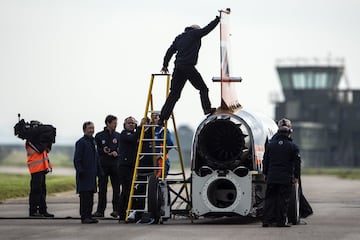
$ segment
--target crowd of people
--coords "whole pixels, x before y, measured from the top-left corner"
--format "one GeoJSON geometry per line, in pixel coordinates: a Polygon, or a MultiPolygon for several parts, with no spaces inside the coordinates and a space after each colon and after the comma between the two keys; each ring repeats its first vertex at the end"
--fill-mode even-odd
{"type": "MultiPolygon", "coordinates": [[[[112,115],[105,116],[105,128],[94,136],[95,130],[94,124],[90,121],[84,122],[82,127],[84,135],[75,143],[74,164],[76,172],[76,191],[79,195],[80,201],[80,210],[81,222],[85,224],[98,223],[98,218],[104,217],[107,201],[108,180],[110,179],[112,188],[112,211],[110,215],[121,222],[125,220],[139,143],[141,129],[144,124],[144,139],[153,139],[153,141],[143,141],[141,153],[154,153],[154,155],[143,155],[139,160],[139,166],[151,168],[139,170],[139,178],[153,174],[162,179],[162,169],[152,170],[154,166],[162,167],[165,162],[164,172],[166,178],[170,168],[170,161],[167,153],[174,144],[170,133],[167,129],[166,154],[162,150],[165,128],[159,125],[160,112],[152,112],[151,119],[147,118],[142,119],[139,126],[134,117],[126,117],[123,123],[123,129],[120,133],[116,131],[117,125],[117,117],[112,115]],[[93,214],[94,193],[98,193],[98,202],[96,210],[93,214]],[[162,156],[167,156],[164,161],[162,156]]],[[[263,173],[267,184],[264,210],[263,227],[275,226],[280,227],[290,227],[287,223],[287,212],[292,186],[295,182],[300,184],[300,166],[301,160],[298,147],[291,140],[292,127],[289,119],[283,119],[278,122],[278,131],[265,145],[265,151],[263,161],[263,173]]],[[[28,165],[31,176],[29,202],[29,217],[55,217],[47,211],[45,175],[52,170],[48,155],[51,147],[44,148],[42,152],[29,141],[25,141],[28,158],[28,165]]],[[[300,212],[302,218],[312,214],[312,209],[303,196],[300,203],[300,212]]],[[[146,203],[134,198],[133,204],[144,208],[146,203]]],[[[136,191],[145,192],[143,188],[136,191]]]]}
{"type": "MultiPolygon", "coordinates": [[[[85,224],[98,222],[97,218],[103,217],[106,210],[108,181],[110,179],[112,190],[112,211],[110,215],[115,218],[118,218],[120,222],[125,220],[131,187],[137,153],[138,144],[142,125],[146,123],[151,123],[150,119],[142,119],[139,126],[135,118],[130,116],[124,119],[123,129],[120,133],[116,131],[117,125],[117,117],[109,114],[105,119],[105,126],[103,130],[99,132],[94,136],[94,124],[90,121],[83,123],[83,128],[84,136],[76,142],[74,158],[74,166],[76,170],[76,188],[80,198],[80,209],[81,221],[85,224]],[[98,188],[98,203],[96,212],[92,213],[94,193],[96,193],[98,188]]],[[[155,142],[155,146],[150,142],[143,144],[142,152],[158,152],[156,164],[162,166],[162,158],[161,147],[164,130],[164,126],[156,126],[153,132],[151,127],[145,128],[145,136],[160,140],[155,142]],[[148,136],[153,133],[155,136],[148,136]]],[[[154,166],[153,156],[145,156],[140,159],[140,165],[145,166],[154,166]]],[[[156,125],[159,118],[159,113],[152,113],[152,124],[156,125]]],[[[165,176],[168,172],[170,167],[170,161],[166,153],[165,176]]],[[[169,130],[167,133],[167,145],[172,146],[173,144],[169,130]]],[[[161,176],[161,171],[154,174],[161,176]]],[[[167,152],[171,149],[167,147],[167,152]]]]}

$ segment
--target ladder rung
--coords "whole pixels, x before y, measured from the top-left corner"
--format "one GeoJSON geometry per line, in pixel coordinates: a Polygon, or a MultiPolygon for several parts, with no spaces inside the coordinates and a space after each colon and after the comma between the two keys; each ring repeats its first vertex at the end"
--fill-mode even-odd
{"type": "Polygon", "coordinates": [[[131,209],[128,211],[133,212],[148,212],[146,210],[142,209],[131,209]]]}
{"type": "Polygon", "coordinates": [[[168,73],[153,73],[152,76],[170,76],[170,74],[168,73]]]}
{"type": "Polygon", "coordinates": [[[142,141],[164,141],[164,139],[160,139],[159,138],[155,139],[142,139],[142,141]]]}
{"type": "Polygon", "coordinates": [[[153,124],[144,124],[145,127],[158,127],[161,125],[153,124]]]}
{"type": "Polygon", "coordinates": [[[137,169],[144,170],[152,170],[163,169],[163,167],[137,167],[137,169]]]}
{"type": "MultiPolygon", "coordinates": [[[[155,146],[155,148],[159,149],[163,149],[165,147],[161,146],[155,146]]],[[[177,146],[166,146],[166,148],[177,148],[177,146]]]]}
{"type": "Polygon", "coordinates": [[[163,155],[160,153],[141,153],[139,154],[145,156],[145,155],[149,156],[150,154],[150,156],[163,155]]]}
{"type": "Polygon", "coordinates": [[[147,198],[147,195],[132,195],[132,198],[147,198]]]}
{"type": "Polygon", "coordinates": [[[137,180],[133,182],[136,184],[146,184],[149,182],[147,181],[139,181],[137,180]]]}

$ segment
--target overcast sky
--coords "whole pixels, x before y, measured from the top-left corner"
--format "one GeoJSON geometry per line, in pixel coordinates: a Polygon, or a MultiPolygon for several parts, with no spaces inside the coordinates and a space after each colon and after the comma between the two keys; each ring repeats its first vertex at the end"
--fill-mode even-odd
{"type": "MultiPolygon", "coordinates": [[[[270,93],[281,93],[281,87],[275,69],[276,59],[297,58],[344,58],[351,87],[360,88],[360,0],[223,0],[179,0],[175,1],[161,0],[0,0],[0,136],[0,143],[22,143],[13,134],[13,127],[17,120],[17,113],[21,113],[25,120],[37,120],[54,125],[57,129],[57,143],[71,144],[82,135],[81,124],[88,119],[94,121],[97,132],[103,128],[105,116],[110,113],[119,117],[118,131],[122,129],[122,120],[130,114],[139,120],[144,114],[146,97],[151,73],[158,73],[161,69],[164,54],[174,38],[188,26],[193,24],[206,25],[218,14],[217,10],[231,7],[232,76],[241,76],[244,81],[236,86],[240,103],[246,108],[274,117],[274,105],[269,102],[270,93]]],[[[216,107],[220,105],[220,85],[211,81],[212,76],[219,76],[219,26],[203,39],[197,67],[209,87],[212,104],[216,107]]],[[[181,98],[174,109],[177,125],[188,124],[194,129],[203,118],[198,92],[187,82],[181,98]]],[[[165,92],[158,84],[154,93],[158,96],[163,96],[165,92]]],[[[163,103],[163,99],[157,99],[155,108],[160,109],[163,103]]],[[[173,68],[173,56],[169,68],[173,68]]]]}

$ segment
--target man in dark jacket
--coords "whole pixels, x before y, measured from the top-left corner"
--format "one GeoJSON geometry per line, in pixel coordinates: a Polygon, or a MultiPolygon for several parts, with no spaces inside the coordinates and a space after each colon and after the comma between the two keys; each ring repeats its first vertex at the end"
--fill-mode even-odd
{"type": "Polygon", "coordinates": [[[188,79],[196,89],[200,91],[201,104],[205,115],[214,113],[216,109],[211,107],[211,105],[208,94],[208,89],[200,74],[195,67],[197,63],[199,51],[201,46],[201,38],[208,34],[216,27],[220,19],[217,15],[216,18],[203,28],[201,28],[197,25],[193,25],[185,28],[185,31],[176,37],[172,44],[167,51],[165,55],[161,72],[168,73],[168,65],[172,55],[176,53],[175,68],[172,77],[170,93],[161,111],[159,124],[162,125],[164,120],[168,120],[176,103],[180,97],[183,87],[188,79]]]}
{"type": "Polygon", "coordinates": [[[94,124],[88,121],[83,124],[83,128],[84,136],[77,141],[75,146],[74,161],[74,166],[76,170],[76,192],[79,193],[80,201],[80,210],[81,222],[84,224],[98,223],[98,220],[92,218],[93,196],[96,191],[96,180],[98,164],[98,155],[96,149],[95,141],[93,136],[94,132],[94,124]]]}
{"type": "Polygon", "coordinates": [[[98,202],[97,211],[93,215],[96,217],[104,217],[104,213],[106,206],[107,200],[106,196],[107,194],[108,178],[110,177],[112,187],[113,191],[113,200],[112,198],[113,211],[110,215],[115,218],[119,217],[118,216],[119,200],[120,189],[119,176],[119,157],[118,157],[120,149],[120,134],[115,131],[117,126],[117,118],[112,115],[108,115],[105,120],[106,128],[105,126],[104,130],[96,134],[95,139],[97,147],[98,152],[100,157],[100,173],[98,174],[99,178],[99,185],[98,202]]]}
{"type": "Polygon", "coordinates": [[[267,186],[266,191],[264,211],[263,227],[267,227],[274,224],[279,227],[290,227],[287,223],[287,211],[293,184],[297,182],[300,176],[300,165],[301,161],[298,147],[293,143],[290,137],[292,131],[290,119],[283,119],[278,122],[279,127],[278,131],[265,147],[265,151],[263,161],[263,172],[266,178],[266,182],[267,186]]]}
{"type": "Polygon", "coordinates": [[[124,120],[124,128],[120,135],[120,144],[121,148],[120,153],[119,172],[121,189],[120,199],[119,216],[119,220],[125,220],[126,211],[130,193],[133,174],[135,163],[137,151],[138,141],[140,135],[141,129],[137,128],[137,124],[136,119],[130,116],[124,120]]]}

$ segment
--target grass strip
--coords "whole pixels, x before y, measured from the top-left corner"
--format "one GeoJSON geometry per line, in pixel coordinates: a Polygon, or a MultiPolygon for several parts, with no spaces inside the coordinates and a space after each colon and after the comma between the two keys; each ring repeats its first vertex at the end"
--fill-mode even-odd
{"type": "Polygon", "coordinates": [[[345,179],[360,180],[360,168],[303,168],[302,170],[302,174],[305,175],[331,175],[336,176],[340,178],[345,179]]]}
{"type": "MultiPolygon", "coordinates": [[[[6,199],[20,197],[27,197],[29,193],[30,187],[30,174],[14,174],[0,173],[0,202],[6,199]]],[[[46,177],[46,181],[47,193],[50,194],[60,192],[69,191],[75,189],[75,177],[71,176],[53,176],[50,174],[46,177]]]]}

